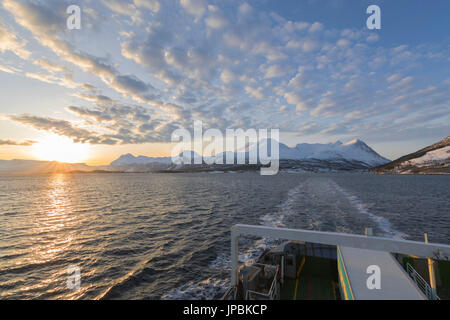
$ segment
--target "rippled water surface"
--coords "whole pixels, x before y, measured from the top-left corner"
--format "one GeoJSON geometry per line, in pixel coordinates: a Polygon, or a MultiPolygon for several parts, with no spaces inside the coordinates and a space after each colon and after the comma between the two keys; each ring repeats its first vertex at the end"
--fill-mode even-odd
{"type": "MultiPolygon", "coordinates": [[[[228,286],[230,246],[230,227],[237,223],[261,224],[320,230],[362,233],[365,227],[373,227],[376,234],[409,239],[422,240],[425,231],[433,242],[450,243],[450,178],[446,176],[380,176],[364,174],[279,174],[275,176],[261,176],[255,172],[227,174],[73,174],[0,176],[0,299],[92,299],[97,298],[142,299],[215,298],[228,286]],[[78,266],[81,271],[81,288],[77,290],[67,289],[67,268],[72,265],[78,266]]],[[[240,258],[243,262],[253,258],[274,241],[264,239],[243,239],[240,258]]]]}

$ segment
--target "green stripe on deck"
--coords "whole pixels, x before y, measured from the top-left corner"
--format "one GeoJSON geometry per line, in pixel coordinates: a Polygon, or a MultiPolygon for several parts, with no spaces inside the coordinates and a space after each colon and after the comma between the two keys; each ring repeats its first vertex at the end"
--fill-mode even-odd
{"type": "Polygon", "coordinates": [[[338,271],[339,275],[339,281],[344,297],[345,300],[354,300],[354,296],[351,287],[348,277],[347,273],[340,249],[338,246],[337,249],[338,271]]]}

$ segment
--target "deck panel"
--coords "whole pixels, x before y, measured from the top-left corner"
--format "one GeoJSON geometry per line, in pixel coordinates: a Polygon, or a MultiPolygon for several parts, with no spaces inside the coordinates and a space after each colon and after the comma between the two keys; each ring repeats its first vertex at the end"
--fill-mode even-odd
{"type": "Polygon", "coordinates": [[[364,300],[424,300],[425,296],[421,292],[403,269],[390,253],[386,252],[363,249],[344,247],[340,247],[340,249],[353,294],[355,299],[364,300]],[[369,289],[367,285],[367,280],[371,274],[367,272],[367,267],[371,265],[376,265],[380,267],[381,277],[381,289],[369,289]]]}

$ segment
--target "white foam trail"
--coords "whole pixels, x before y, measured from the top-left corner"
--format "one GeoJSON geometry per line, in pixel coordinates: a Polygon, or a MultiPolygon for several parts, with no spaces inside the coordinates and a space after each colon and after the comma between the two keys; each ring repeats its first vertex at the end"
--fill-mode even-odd
{"type": "MultiPolygon", "coordinates": [[[[210,278],[197,283],[192,281],[176,289],[170,291],[162,296],[162,299],[212,299],[216,297],[220,294],[224,294],[229,285],[229,279],[225,280],[210,278]]],[[[283,220],[289,215],[293,213],[293,204],[298,195],[301,190],[301,184],[289,191],[286,200],[278,206],[278,210],[272,213],[266,215],[261,218],[262,224],[266,226],[281,227],[285,227],[283,220]]],[[[267,249],[272,247],[278,240],[262,238],[258,240],[245,252],[239,255],[239,262],[247,264],[251,264],[267,249]]],[[[221,253],[215,260],[210,263],[209,267],[213,269],[231,270],[231,259],[229,253],[221,253]]]]}
{"type": "Polygon", "coordinates": [[[206,300],[215,298],[220,296],[224,294],[226,290],[229,286],[229,279],[223,280],[210,278],[203,281],[197,283],[193,281],[189,282],[185,284],[180,287],[170,291],[162,296],[161,299],[166,300],[206,300]]]}
{"type": "Polygon", "coordinates": [[[335,184],[335,188],[345,196],[350,202],[359,212],[368,216],[375,222],[378,224],[379,228],[385,232],[385,236],[391,236],[395,239],[403,239],[408,235],[397,230],[393,227],[391,223],[388,219],[374,214],[370,212],[366,204],[365,204],[359,199],[355,196],[351,194],[336,183],[335,184]]]}
{"type": "MultiPolygon", "coordinates": [[[[286,227],[283,220],[294,212],[293,208],[294,202],[297,198],[302,186],[300,183],[299,185],[289,191],[286,200],[278,206],[278,210],[272,213],[267,214],[262,217],[261,221],[264,226],[275,227],[286,227]]],[[[251,264],[266,250],[274,246],[277,242],[277,240],[265,238],[257,240],[246,252],[239,254],[239,262],[247,264],[251,264]]],[[[227,270],[231,269],[231,259],[229,253],[221,253],[215,260],[210,263],[209,267],[215,269],[223,268],[227,270]]]]}

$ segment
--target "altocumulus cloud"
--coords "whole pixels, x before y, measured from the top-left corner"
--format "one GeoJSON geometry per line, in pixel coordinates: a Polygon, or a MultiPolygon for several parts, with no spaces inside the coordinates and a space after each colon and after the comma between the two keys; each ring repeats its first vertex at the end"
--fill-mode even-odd
{"type": "Polygon", "coordinates": [[[62,87],[79,100],[79,105],[66,108],[80,120],[75,122],[28,114],[9,116],[11,121],[69,137],[76,141],[95,144],[115,144],[169,141],[171,130],[182,126],[191,127],[193,118],[203,120],[206,127],[224,128],[247,127],[277,127],[297,135],[310,135],[330,137],[352,135],[378,137],[385,135],[420,135],[420,131],[438,135],[449,121],[448,105],[450,95],[444,81],[417,78],[417,71],[439,63],[448,63],[449,50],[445,43],[430,46],[405,44],[394,46],[380,45],[382,38],[362,28],[336,30],[322,21],[297,21],[287,19],[261,7],[254,7],[245,1],[209,2],[202,0],[118,0],[87,3],[83,5],[85,23],[82,32],[69,34],[65,27],[66,8],[70,0],[26,1],[3,0],[1,15],[8,13],[16,24],[0,23],[0,52],[11,51],[24,66],[24,71],[10,68],[17,60],[8,61],[0,70],[18,74],[62,87]],[[30,64],[39,67],[48,73],[31,71],[30,64]],[[28,46],[32,39],[40,50],[30,50],[28,46]],[[106,44],[94,49],[86,42],[106,44]],[[58,59],[43,58],[40,52],[46,53],[58,59]],[[396,123],[407,125],[408,129],[392,124],[393,118],[396,123]],[[21,27],[29,32],[19,34],[21,27]]]}

